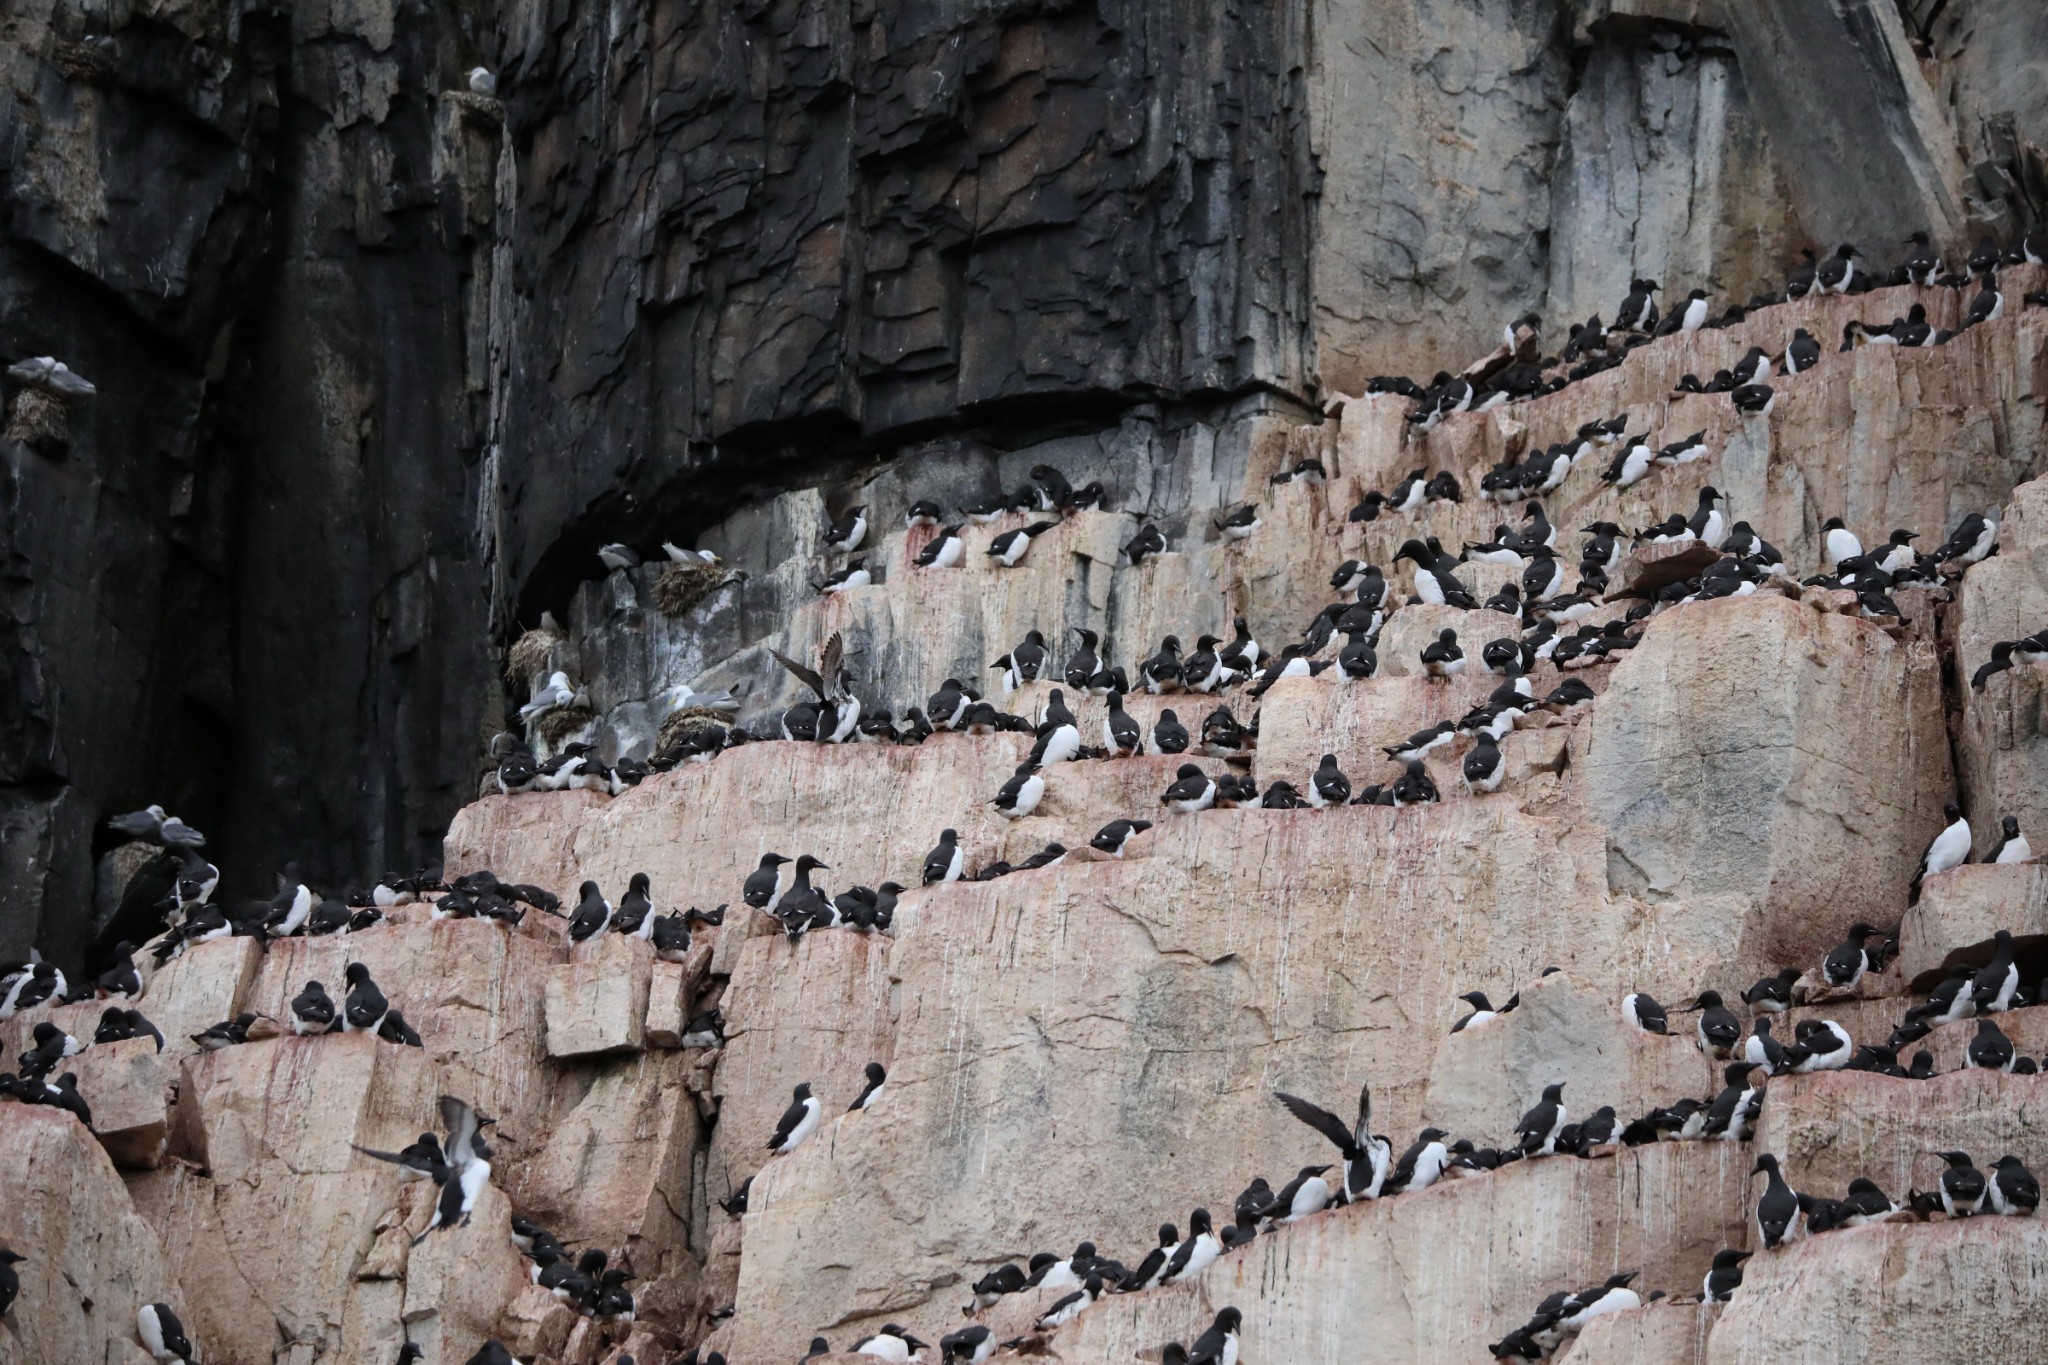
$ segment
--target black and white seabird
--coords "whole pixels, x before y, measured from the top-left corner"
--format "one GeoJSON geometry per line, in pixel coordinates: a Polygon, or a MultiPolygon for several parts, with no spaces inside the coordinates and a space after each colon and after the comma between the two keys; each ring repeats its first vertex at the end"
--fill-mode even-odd
{"type": "Polygon", "coordinates": [[[2012,1007],[2019,990],[2019,973],[2014,961],[2013,935],[2009,930],[2001,928],[1995,932],[1993,956],[1988,964],[1973,975],[1970,987],[1971,1003],[1978,1014],[1990,1014],[2004,1012],[2012,1007]]]}
{"type": "Polygon", "coordinates": [[[1742,1262],[1755,1253],[1733,1249],[1724,1249],[1715,1254],[1710,1270],[1704,1280],[1702,1297],[1704,1302],[1727,1302],[1743,1280],[1742,1262]]]}
{"type": "Polygon", "coordinates": [[[1621,1007],[1623,1020],[1641,1032],[1662,1035],[1668,1034],[1668,1023],[1666,1011],[1659,1003],[1644,992],[1633,992],[1623,997],[1621,1007]]]}
{"type": "Polygon", "coordinates": [[[1770,1015],[1758,1015],[1753,1022],[1751,1035],[1743,1044],[1742,1058],[1763,1070],[1766,1075],[1776,1074],[1788,1067],[1787,1050],[1772,1034],[1770,1015]]]}
{"type": "Polygon", "coordinates": [[[1957,802],[1949,801],[1944,804],[1944,826],[1931,840],[1911,881],[1909,889],[1909,904],[1917,903],[1925,877],[1950,871],[1968,861],[1973,836],[1957,802]]]}
{"type": "Polygon", "coordinates": [[[425,1228],[413,1240],[415,1246],[434,1231],[467,1224],[491,1175],[490,1150],[482,1139],[482,1127],[491,1121],[479,1115],[469,1103],[445,1094],[438,1099],[438,1109],[445,1136],[442,1145],[446,1166],[436,1179],[441,1189],[433,1214],[425,1228]]]}
{"type": "Polygon", "coordinates": [[[1482,733],[1473,747],[1462,760],[1461,769],[1464,779],[1471,790],[1478,793],[1491,793],[1499,790],[1505,775],[1505,764],[1495,736],[1490,733],[1482,733]]]}
{"type": "Polygon", "coordinates": [[[1873,926],[1859,921],[1849,927],[1845,941],[1827,953],[1822,964],[1822,977],[1829,985],[1841,988],[1854,988],[1870,965],[1864,942],[1877,931],[1873,926]]]}
{"type": "Polygon", "coordinates": [[[345,978],[349,986],[344,1002],[341,1019],[342,1032],[377,1032],[389,1011],[389,1003],[372,978],[369,967],[360,961],[347,965],[345,978]]]}
{"type": "Polygon", "coordinates": [[[1206,1208],[1197,1208],[1191,1213],[1188,1237],[1176,1247],[1161,1278],[1161,1284],[1179,1283],[1197,1276],[1222,1254],[1222,1243],[1213,1231],[1210,1214],[1206,1208]]]}
{"type": "Polygon", "coordinates": [[[603,896],[597,882],[593,880],[584,880],[579,890],[579,902],[569,921],[567,933],[571,943],[583,943],[602,935],[612,919],[613,907],[603,896]]]}
{"type": "Polygon", "coordinates": [[[768,1150],[779,1155],[785,1155],[792,1151],[813,1133],[819,1125],[822,1111],[821,1102],[812,1094],[811,1085],[807,1082],[795,1086],[793,1093],[793,1102],[784,1113],[766,1145],[768,1150]]]}
{"type": "Polygon", "coordinates": [[[1261,524],[1256,505],[1248,503],[1242,505],[1222,516],[1213,519],[1212,523],[1225,543],[1244,540],[1257,530],[1261,524]]]}
{"type": "Polygon", "coordinates": [[[885,1068],[878,1062],[870,1062],[864,1067],[865,1085],[855,1100],[849,1107],[848,1113],[869,1109],[881,1096],[886,1078],[885,1068]]]}
{"type": "Polygon", "coordinates": [[[1325,754],[1311,778],[1306,796],[1309,805],[1316,808],[1345,805],[1351,797],[1351,784],[1339,768],[1334,754],[1325,754]]]}
{"type": "Polygon", "coordinates": [[[1106,712],[1103,724],[1104,751],[1112,755],[1132,755],[1144,747],[1145,733],[1140,723],[1123,709],[1123,693],[1114,689],[1108,695],[1106,712]]]}
{"type": "Polygon", "coordinates": [[[1987,1183],[1982,1173],[1975,1168],[1968,1153],[1956,1150],[1934,1153],[1948,1164],[1940,1176],[1939,1195],[1941,1207],[1952,1218],[1970,1217],[1983,1212],[1987,1191],[1987,1183]]]}
{"type": "Polygon", "coordinates": [[[334,1004],[319,980],[309,980],[303,989],[291,1002],[292,1031],[300,1036],[324,1034],[335,1026],[338,1013],[334,1004]]]}
{"type": "Polygon", "coordinates": [[[868,525],[864,505],[855,505],[829,524],[823,542],[829,550],[840,553],[851,553],[861,547],[867,535],[868,525]]]}
{"type": "Polygon", "coordinates": [[[1122,858],[1131,839],[1136,835],[1152,827],[1151,821],[1119,819],[1104,826],[1090,841],[1090,846],[1115,858],[1122,858]]]}
{"type": "Polygon", "coordinates": [[[1155,695],[1178,689],[1182,684],[1183,672],[1180,641],[1177,636],[1167,635],[1158,651],[1139,665],[1139,677],[1145,692],[1155,695]]]}
{"type": "Polygon", "coordinates": [[[915,566],[923,568],[953,568],[959,566],[964,556],[965,543],[962,534],[963,524],[953,524],[942,528],[934,538],[924,546],[914,558],[915,566]]]}
{"type": "Polygon", "coordinates": [[[2031,1216],[2040,1204],[2040,1189],[2037,1180],[2018,1157],[2008,1154],[1997,1159],[1986,1183],[1986,1193],[1989,1210],[1995,1214],[2005,1216],[2031,1216]]]}
{"type": "Polygon", "coordinates": [[[948,828],[942,831],[938,845],[927,855],[922,868],[922,885],[959,881],[964,870],[964,857],[958,843],[957,829],[948,828]]]}
{"type": "Polygon", "coordinates": [[[896,1365],[913,1360],[927,1345],[898,1324],[888,1323],[878,1332],[857,1343],[853,1348],[853,1353],[892,1363],[896,1365]]]}
{"type": "Polygon", "coordinates": [[[1149,522],[1143,525],[1124,548],[1124,552],[1133,568],[1139,565],[1147,558],[1165,552],[1167,546],[1163,532],[1157,524],[1149,522]]]}
{"type": "Polygon", "coordinates": [[[1454,1022],[1451,1032],[1455,1034],[1483,1025],[1516,1008],[1519,1004],[1519,992],[1515,993],[1506,1003],[1495,1009],[1484,992],[1474,991],[1457,997],[1471,1006],[1473,1012],[1460,1018],[1454,1022]]]}
{"type": "Polygon", "coordinates": [[[36,1023],[32,1033],[34,1046],[19,1056],[20,1075],[29,1079],[41,1079],[65,1059],[77,1056],[88,1046],[49,1019],[36,1023]]]}
{"type": "Polygon", "coordinates": [[[1371,1100],[1369,1084],[1361,1087],[1357,1120],[1350,1129],[1335,1115],[1296,1096],[1275,1091],[1275,1098],[1298,1120],[1316,1130],[1339,1149],[1344,1161],[1344,1175],[1341,1192],[1345,1201],[1378,1199],[1392,1167],[1391,1144],[1370,1132],[1371,1100]]]}
{"type": "Polygon", "coordinates": [[[1154,756],[1176,755],[1186,752],[1190,742],[1189,733],[1172,708],[1162,709],[1150,732],[1144,751],[1154,756]]]}
{"type": "Polygon", "coordinates": [[[1818,263],[1814,276],[1814,290],[1823,294],[1843,294],[1848,292],[1858,273],[1856,263],[1861,254],[1853,244],[1844,243],[1838,247],[1834,254],[1818,263]]]}
{"type": "Polygon", "coordinates": [[[2013,1044],[1993,1019],[1986,1017],[1979,1020],[1977,1033],[1967,1045],[1966,1054],[1968,1063],[1971,1067],[2010,1074],[2014,1068],[2016,1056],[2013,1044]]]}
{"type": "Polygon", "coordinates": [[[1801,1199],[1783,1178],[1776,1155],[1766,1153],[1759,1156],[1751,1172],[1752,1176],[1761,1173],[1767,1175],[1767,1184],[1755,1207],[1755,1221],[1762,1246],[1766,1249],[1774,1249],[1799,1236],[1801,1213],[1801,1199]]]}
{"type": "Polygon", "coordinates": [[[786,880],[781,868],[793,860],[770,851],[763,855],[755,871],[749,874],[743,883],[742,898],[745,904],[755,909],[765,909],[776,900],[785,888],[786,880]]]}
{"type": "Polygon", "coordinates": [[[1082,747],[1078,722],[1066,705],[1063,690],[1056,687],[1051,689],[1042,720],[1036,729],[1036,738],[1032,759],[1035,765],[1042,767],[1071,760],[1079,756],[1082,747]]]}
{"type": "Polygon", "coordinates": [[[1175,813],[1193,813],[1208,809],[1216,803],[1217,785],[1197,764],[1184,763],[1177,769],[1175,781],[1162,793],[1161,804],[1175,813]]]}
{"type": "Polygon", "coordinates": [[[992,1329],[985,1324],[976,1324],[941,1337],[939,1345],[942,1365],[982,1365],[991,1358],[998,1346],[992,1329]]]}
{"type": "Polygon", "coordinates": [[[841,634],[835,631],[827,640],[821,652],[819,669],[815,671],[774,649],[768,651],[780,665],[807,686],[816,697],[819,705],[819,721],[815,737],[819,743],[845,743],[857,735],[862,703],[851,689],[852,679],[844,664],[844,642],[841,634]]]}
{"type": "Polygon", "coordinates": [[[1776,392],[1767,384],[1755,383],[1742,385],[1731,391],[1731,400],[1736,410],[1748,416],[1768,416],[1775,406],[1776,392]]]}
{"type": "Polygon", "coordinates": [[[2001,816],[2001,838],[1984,861],[1994,864],[2022,863],[2032,861],[2034,855],[2026,838],[2019,829],[2017,817],[2011,814],[2001,816]]]}
{"type": "Polygon", "coordinates": [[[1516,1125],[1518,1147],[1525,1156],[1551,1155],[1555,1153],[1557,1136],[1565,1123],[1567,1111],[1562,1099],[1563,1082],[1545,1087],[1540,1101],[1525,1113],[1516,1125]]]}
{"type": "Polygon", "coordinates": [[[1199,1336],[1188,1350],[1186,1356],[1187,1365],[1238,1365],[1240,1354],[1241,1311],[1234,1307],[1227,1306],[1218,1312],[1210,1327],[1199,1336]]]}
{"type": "Polygon", "coordinates": [[[175,1361],[195,1365],[197,1354],[175,1312],[165,1303],[149,1303],[137,1310],[137,1331],[141,1343],[159,1365],[175,1361]]]}
{"type": "Polygon", "coordinates": [[[1045,792],[1045,782],[1029,760],[1019,765],[1010,779],[1005,782],[990,803],[1001,814],[1013,820],[1027,817],[1036,809],[1045,792]]]}
{"type": "Polygon", "coordinates": [[[2004,296],[1999,287],[1995,271],[1986,271],[1982,277],[1980,290],[1971,300],[1961,326],[1965,329],[1981,323],[1998,321],[2004,314],[2004,296]]]}
{"type": "Polygon", "coordinates": [[[1697,1045],[1718,1059],[1727,1060],[1741,1039],[1741,1024],[1734,1014],[1724,1006],[1718,993],[1711,990],[1699,993],[1693,1008],[1701,1013],[1696,1028],[1697,1045]]]}
{"type": "Polygon", "coordinates": [[[1961,520],[1940,549],[1935,552],[1935,559],[1941,563],[1958,563],[1966,566],[1978,563],[1995,552],[1998,525],[1977,513],[1969,513],[1961,520]]]}

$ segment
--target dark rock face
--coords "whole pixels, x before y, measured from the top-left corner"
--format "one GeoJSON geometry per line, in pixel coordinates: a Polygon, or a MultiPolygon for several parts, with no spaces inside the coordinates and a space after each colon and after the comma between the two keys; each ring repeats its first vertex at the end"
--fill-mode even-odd
{"type": "Polygon", "coordinates": [[[1040,457],[1105,480],[1118,505],[1200,529],[1260,443],[1375,372],[1464,363],[1518,313],[1610,311],[1628,272],[1744,297],[1801,241],[1849,236],[1875,251],[1924,222],[1953,254],[1984,225],[2007,230],[2044,194],[2037,7],[2020,0],[1966,7],[1935,24],[1924,64],[1890,1],[1434,0],[1409,5],[996,0],[970,5],[779,0],[630,7],[361,4],[311,19],[201,2],[110,26],[99,8],[24,0],[0,56],[0,358],[54,354],[101,386],[97,398],[58,406],[0,394],[0,952],[80,957],[122,888],[92,886],[106,814],[158,800],[211,832],[232,893],[260,893],[287,859],[329,887],[428,860],[505,708],[495,648],[546,607],[599,614],[597,544],[701,537],[754,574],[710,632],[667,642],[593,641],[587,661],[642,661],[591,683],[609,709],[634,705],[651,658],[692,661],[706,678],[772,633],[815,530],[774,525],[769,493],[869,489],[890,518],[924,489],[992,491],[1040,457]],[[461,89],[475,63],[496,66],[503,103],[461,89]]]}
{"type": "Polygon", "coordinates": [[[236,890],[268,892],[268,873],[290,857],[332,881],[424,857],[468,782],[477,717],[491,695],[486,590],[472,512],[482,405],[464,384],[470,235],[430,100],[454,32],[290,33],[282,17],[200,5],[172,26],[136,21],[109,36],[80,15],[31,6],[17,19],[0,117],[7,130],[6,252],[0,256],[0,349],[8,358],[53,353],[98,385],[99,396],[71,404],[61,449],[6,443],[0,498],[7,590],[0,598],[0,896],[0,956],[29,946],[75,962],[93,933],[92,865],[106,814],[158,801],[215,835],[209,850],[236,890]]]}
{"type": "Polygon", "coordinates": [[[506,569],[529,616],[594,570],[591,551],[606,538],[705,526],[704,488],[758,480],[832,450],[873,449],[935,424],[985,426],[1015,441],[1065,421],[1094,427],[1131,402],[1310,386],[1307,252],[1316,185],[1292,7],[1270,0],[1230,7],[1147,3],[835,6],[785,3],[658,6],[606,54],[593,54],[594,30],[543,26],[537,5],[508,21],[511,137],[523,156],[514,255],[514,364],[537,380],[510,398],[504,443],[506,569]],[[601,83],[584,77],[594,61],[611,63],[601,83]]]}

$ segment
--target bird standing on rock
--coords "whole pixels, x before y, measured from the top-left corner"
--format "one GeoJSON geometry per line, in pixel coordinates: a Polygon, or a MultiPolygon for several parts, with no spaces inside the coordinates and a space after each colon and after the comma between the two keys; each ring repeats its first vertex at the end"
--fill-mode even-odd
{"type": "Polygon", "coordinates": [[[782,1116],[766,1145],[769,1151],[786,1156],[817,1130],[821,1119],[822,1103],[813,1095],[811,1085],[807,1081],[794,1087],[792,1103],[782,1116]]]}

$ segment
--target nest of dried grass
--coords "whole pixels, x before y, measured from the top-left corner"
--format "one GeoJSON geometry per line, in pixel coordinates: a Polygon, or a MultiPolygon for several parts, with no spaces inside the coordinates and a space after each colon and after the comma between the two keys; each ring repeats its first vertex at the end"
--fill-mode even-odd
{"type": "Polygon", "coordinates": [[[725,580],[725,570],[720,565],[679,563],[670,564],[657,579],[652,590],[653,602],[658,611],[671,618],[680,618],[692,610],[725,580]]]}
{"type": "Polygon", "coordinates": [[[69,406],[63,399],[37,388],[25,387],[16,394],[5,429],[5,437],[47,455],[61,454],[69,448],[69,406]]]}
{"type": "Polygon", "coordinates": [[[556,748],[590,723],[597,717],[595,711],[586,707],[558,707],[543,713],[537,720],[538,733],[549,748],[556,748]]]}
{"type": "Polygon", "coordinates": [[[657,755],[667,752],[673,745],[694,732],[716,726],[723,728],[727,722],[724,713],[708,707],[688,707],[673,712],[662,722],[654,751],[657,755]]]}
{"type": "Polygon", "coordinates": [[[505,670],[507,680],[522,681],[547,672],[552,650],[562,642],[563,637],[557,633],[536,627],[527,631],[508,648],[505,670]]]}

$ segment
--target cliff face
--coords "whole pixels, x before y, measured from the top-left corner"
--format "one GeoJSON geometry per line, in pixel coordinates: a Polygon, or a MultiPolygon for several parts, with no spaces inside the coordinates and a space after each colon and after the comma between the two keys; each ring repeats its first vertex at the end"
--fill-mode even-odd
{"type": "MultiPolygon", "coordinates": [[[[502,705],[490,644],[573,598],[603,540],[700,536],[764,568],[787,557],[762,500],[789,486],[843,498],[846,478],[892,460],[921,486],[984,491],[1041,456],[1102,465],[1119,504],[1180,516],[1235,479],[1251,449],[1375,372],[1459,366],[1528,308],[1560,321],[1611,307],[1635,273],[1746,296],[1803,241],[1882,243],[1923,224],[1953,251],[2048,200],[2038,10],[2018,0],[1944,12],[1920,56],[1892,4],[1514,0],[1393,6],[1007,3],[964,7],[682,6],[637,13],[364,5],[290,13],[205,1],[107,11],[25,3],[7,13],[5,254],[0,256],[0,351],[59,355],[102,389],[67,413],[56,445],[6,440],[6,716],[0,752],[0,936],[75,961],[110,924],[122,883],[90,871],[104,815],[157,799],[212,830],[245,891],[289,858],[337,883],[428,860],[502,705]],[[463,71],[494,66],[504,103],[466,93],[463,71]]],[[[690,644],[693,674],[769,632],[784,604],[762,595],[690,644]]]]}
{"type": "MultiPolygon", "coordinates": [[[[1570,671],[1597,694],[1577,715],[1538,715],[1506,738],[1503,790],[1475,795],[1459,783],[1463,742],[1429,756],[1440,805],[1165,814],[1159,797],[1183,755],[1054,764],[1037,811],[1011,822],[988,801],[1029,748],[1025,735],[936,735],[919,747],[753,742],[607,797],[585,791],[484,797],[459,812],[444,849],[449,875],[484,867],[563,895],[592,877],[616,900],[632,873],[650,873],[656,909],[729,906],[677,962],[618,934],[571,946],[558,919],[437,921],[419,904],[346,938],[201,943],[154,975],[138,1004],[171,1042],[98,1045],[72,1061],[99,1140],[62,1112],[0,1101],[0,1135],[29,1155],[30,1200],[0,1207],[0,1242],[22,1252],[25,1360],[130,1359],[135,1304],[172,1302],[210,1361],[381,1361],[410,1338],[435,1362],[462,1362],[490,1336],[547,1365],[671,1359],[693,1345],[742,1365],[793,1360],[819,1332],[843,1349],[891,1321],[935,1342],[992,1267],[1086,1239],[1131,1262],[1168,1222],[1331,1154],[1270,1097],[1283,1089],[1342,1111],[1363,1081],[1397,1150],[1424,1123],[1491,1147],[1553,1082],[1577,1119],[1610,1104],[1623,1121],[1721,1084],[1679,1013],[1669,1037],[1636,1032],[1617,1007],[1629,990],[1678,1006],[1705,987],[1735,994],[1785,963],[1809,969],[1779,1034],[1824,1017],[1874,1045],[1952,961],[1982,962],[1997,928],[2019,933],[2024,979],[2039,977],[2048,883],[2036,866],[1963,866],[1905,890],[1951,793],[1969,811],[1981,856],[2000,812],[2040,821],[2038,666],[1967,684],[1991,646],[2048,620],[2048,482],[2041,479],[2048,311],[2022,308],[1929,351],[1866,346],[1784,379],[1770,415],[1740,416],[1724,395],[1673,395],[1674,382],[1804,327],[1822,336],[1920,304],[1952,324],[1953,291],[1898,289],[1777,306],[1733,328],[1659,340],[1562,392],[1409,433],[1405,401],[1368,396],[1247,450],[1221,494],[1258,504],[1263,525],[1240,543],[1187,534],[1143,565],[1109,567],[1134,522],[1122,511],[1066,517],[1017,568],[913,569],[926,530],[880,534],[874,586],[797,599],[764,642],[797,655],[842,632],[871,705],[920,697],[952,660],[1086,622],[1128,664],[1163,632],[1243,614],[1267,644],[1289,637],[1345,557],[1385,562],[1411,533],[1480,540],[1501,512],[1478,498],[1357,524],[1344,511],[1416,463],[1474,486],[1491,465],[1622,412],[1658,445],[1700,429],[1712,454],[1619,492],[1582,467],[1545,501],[1556,525],[1647,524],[1713,486],[1802,573],[1820,562],[1822,516],[1839,508],[1857,527],[1948,526],[1969,510],[1999,511],[2000,552],[1943,588],[1899,589],[1903,621],[1867,620],[1845,593],[1767,583],[1751,595],[1662,607],[1618,661],[1570,671]],[[957,829],[970,872],[1063,843],[1056,866],[904,891],[889,933],[823,927],[793,942],[736,894],[764,850],[822,857],[828,886],[906,882],[943,828],[957,829]],[[432,1199],[348,1145],[394,1151],[431,1126],[441,1093],[492,1114],[493,1173],[468,1226],[413,1244],[432,1199]],[[362,1035],[267,1037],[204,1054],[186,1036],[244,1009],[282,1018],[308,978],[334,984],[361,961],[422,1036],[419,1052],[362,1035]],[[529,1282],[505,1232],[514,1211],[632,1270],[636,1322],[581,1317],[529,1282]],[[1827,990],[1812,969],[1854,919],[1898,929],[1899,960],[1847,990],[1827,990]],[[765,1142],[799,1081],[816,1087],[825,1121],[793,1154],[771,1157],[765,1142]],[[1156,820],[1118,859],[1086,846],[1115,817],[1156,820]],[[1451,1032],[1471,989],[1520,1004],[1489,1024],[1451,1032]],[[1304,451],[1325,461],[1326,482],[1268,483],[1304,451]],[[888,1068],[881,1100],[848,1113],[868,1061],[888,1068]],[[691,1018],[717,1007],[721,1045],[686,1039],[691,1018]],[[751,1178],[744,1217],[718,1206],[751,1178]]],[[[1968,1301],[1971,1358],[2026,1356],[2039,1220],[1889,1221],[1757,1249],[1752,1163],[1773,1152],[1799,1190],[1831,1197],[1862,1175],[1896,1198],[1935,1185],[1943,1149],[2040,1166],[2037,1078],[1967,1068],[1968,1019],[1916,1039],[1939,1075],[1918,1081],[1865,1072],[1772,1076],[1753,1140],[1670,1141],[1526,1161],[1278,1227],[1184,1284],[1104,1300],[1032,1349],[1077,1364],[1144,1358],[1238,1306],[1247,1362],[1353,1361],[1362,1335],[1394,1361],[1475,1360],[1547,1294],[1629,1270],[1673,1298],[1587,1329],[1570,1360],[1691,1361],[1961,1359],[1940,1306],[1968,1301]],[[1758,1250],[1733,1303],[1691,1302],[1715,1251],[1758,1250]]],[[[1486,699],[1493,675],[1427,676],[1418,652],[1447,625],[1473,654],[1512,618],[1407,602],[1401,569],[1374,679],[1294,678],[1220,698],[1260,727],[1249,776],[1301,784],[1327,751],[1359,787],[1394,775],[1381,748],[1486,699]]],[[[610,615],[578,616],[558,649],[626,677],[673,646],[631,575],[613,577],[610,615]]],[[[86,1035],[102,1006],[82,1003],[0,1021],[0,1055],[17,1054],[42,1019],[86,1035]]],[[[1004,1340],[1023,1333],[1061,1290],[1009,1296],[979,1315],[1004,1340]]],[[[643,737],[646,705],[600,698],[592,732],[622,746],[643,737]]],[[[1998,1016],[2023,1055],[2048,1050],[2048,1006],[1998,1016]]],[[[1212,698],[1133,696],[1132,715],[1200,721],[1212,698]]],[[[767,516],[795,528],[817,520],[815,491],[780,494],[767,516]]],[[[1505,566],[1463,567],[1482,596],[1515,576],[1505,566]]],[[[1037,681],[1001,700],[1036,715],[1052,685],[1037,681]]],[[[1647,548],[1616,569],[1624,587],[1669,552],[1647,548]]],[[[2013,294],[2048,285],[2048,270],[2009,271],[2013,294]]],[[[1104,703],[1072,697],[1088,738],[1104,703]]],[[[1532,679],[1546,693],[1567,675],[1544,661],[1532,679]]],[[[972,529],[973,549],[1023,518],[972,529]]]]}

